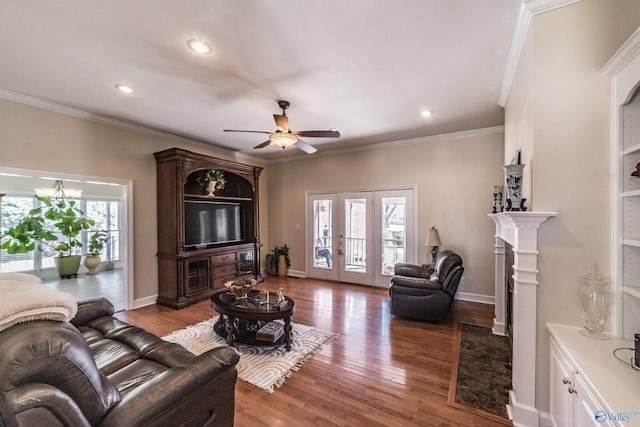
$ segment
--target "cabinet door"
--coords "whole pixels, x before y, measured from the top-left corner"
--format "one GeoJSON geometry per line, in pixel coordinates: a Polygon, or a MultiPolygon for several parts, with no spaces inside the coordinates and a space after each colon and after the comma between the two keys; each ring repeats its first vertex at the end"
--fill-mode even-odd
{"type": "Polygon", "coordinates": [[[245,251],[238,252],[238,277],[253,276],[255,275],[255,259],[253,250],[249,250],[245,251]]]}
{"type": "Polygon", "coordinates": [[[187,279],[186,281],[187,287],[186,291],[188,296],[201,291],[210,289],[211,277],[211,265],[209,257],[204,257],[200,258],[193,258],[186,261],[186,271],[187,279]]]}
{"type": "Polygon", "coordinates": [[[550,378],[549,403],[551,420],[554,426],[559,427],[573,426],[573,420],[574,416],[573,412],[574,386],[575,372],[564,356],[563,357],[554,341],[550,341],[550,378]]]}
{"type": "Polygon", "coordinates": [[[599,404],[594,396],[590,393],[586,384],[578,374],[575,378],[575,387],[577,391],[575,400],[574,415],[575,415],[574,426],[586,427],[595,426],[616,426],[613,422],[608,419],[606,410],[599,404]]]}

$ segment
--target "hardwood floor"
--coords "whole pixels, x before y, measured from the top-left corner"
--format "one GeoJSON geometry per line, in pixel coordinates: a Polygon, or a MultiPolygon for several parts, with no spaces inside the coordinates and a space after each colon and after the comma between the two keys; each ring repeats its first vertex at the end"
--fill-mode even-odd
{"type": "MultiPolygon", "coordinates": [[[[444,324],[431,324],[403,320],[390,315],[387,290],[317,280],[273,277],[268,276],[261,288],[275,291],[280,287],[297,302],[293,321],[340,334],[339,338],[326,346],[271,395],[239,379],[236,386],[235,426],[289,426],[296,425],[319,426],[495,426],[492,421],[446,405],[458,322],[462,321],[491,327],[493,316],[493,305],[457,301],[444,324]]],[[[209,318],[215,314],[206,301],[181,310],[152,306],[118,313],[118,317],[160,336],[209,318]]]]}

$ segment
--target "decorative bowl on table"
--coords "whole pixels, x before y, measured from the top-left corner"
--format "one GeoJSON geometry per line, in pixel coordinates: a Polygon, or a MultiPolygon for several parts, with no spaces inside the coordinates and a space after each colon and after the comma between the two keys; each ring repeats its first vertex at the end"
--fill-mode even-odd
{"type": "Polygon", "coordinates": [[[258,284],[256,280],[251,278],[243,277],[244,278],[239,278],[229,281],[224,284],[233,295],[238,299],[242,299],[246,298],[248,293],[252,288],[258,284]]]}

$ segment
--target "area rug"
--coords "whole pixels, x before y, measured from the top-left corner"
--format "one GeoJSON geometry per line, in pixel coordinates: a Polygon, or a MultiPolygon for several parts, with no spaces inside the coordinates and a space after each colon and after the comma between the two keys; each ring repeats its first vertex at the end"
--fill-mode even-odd
{"type": "MultiPolygon", "coordinates": [[[[316,328],[292,322],[292,345],[290,351],[286,351],[284,346],[276,347],[256,347],[239,344],[235,346],[241,355],[237,368],[239,378],[256,386],[270,393],[274,393],[274,388],[280,387],[293,371],[298,371],[303,365],[308,360],[325,345],[337,338],[337,334],[320,331],[316,328]]],[[[226,345],[226,340],[213,331],[213,326],[218,319],[218,315],[210,319],[177,331],[163,337],[164,340],[180,344],[193,353],[198,355],[210,349],[221,346],[226,345]]]]}
{"type": "Polygon", "coordinates": [[[454,352],[454,364],[450,384],[448,403],[450,405],[506,425],[513,425],[508,419],[506,408],[508,402],[508,393],[511,388],[511,344],[507,337],[494,335],[490,328],[460,322],[458,328],[458,347],[454,352]]]}

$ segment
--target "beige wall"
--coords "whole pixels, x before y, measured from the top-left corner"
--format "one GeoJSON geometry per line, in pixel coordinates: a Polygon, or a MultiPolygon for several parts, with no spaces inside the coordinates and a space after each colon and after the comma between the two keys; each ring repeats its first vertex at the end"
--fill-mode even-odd
{"type": "Polygon", "coordinates": [[[503,183],[503,159],[504,135],[500,132],[486,135],[432,142],[409,146],[327,156],[313,156],[293,162],[270,165],[269,206],[270,219],[269,224],[273,244],[286,244],[291,247],[290,256],[293,270],[304,271],[305,219],[305,193],[327,190],[357,190],[406,186],[416,186],[418,191],[418,261],[423,262],[427,259],[427,249],[424,245],[429,227],[434,226],[438,229],[443,244],[441,249],[449,248],[461,253],[465,267],[465,285],[458,291],[494,296],[493,277],[495,223],[487,216],[492,210],[492,185],[503,183]],[[296,230],[296,224],[301,225],[301,230],[296,230]]]}
{"type": "MultiPolygon", "coordinates": [[[[157,246],[156,167],[153,153],[167,148],[178,147],[212,156],[260,166],[265,166],[257,159],[235,158],[227,151],[209,149],[200,144],[181,139],[147,135],[97,123],[5,100],[0,100],[0,166],[133,181],[133,210],[134,300],[140,300],[157,294],[157,269],[156,256],[157,246]]],[[[268,241],[266,196],[261,199],[261,233],[263,241],[268,241]]],[[[268,183],[268,170],[261,175],[260,190],[265,196],[268,183]]]]}
{"type": "Polygon", "coordinates": [[[530,187],[531,208],[540,211],[559,211],[559,216],[543,223],[539,235],[539,263],[537,377],[537,407],[543,411],[548,410],[548,334],[545,326],[549,322],[582,326],[583,322],[574,297],[578,277],[586,272],[589,263],[597,262],[606,277],[610,277],[611,178],[610,173],[610,81],[599,72],[607,61],[640,24],[640,11],[637,0],[584,0],[573,5],[535,16],[528,37],[524,59],[520,64],[506,107],[505,139],[507,147],[522,147],[523,155],[530,167],[530,187]]]}
{"type": "Polygon", "coordinates": [[[173,147],[179,147],[213,156],[265,167],[260,181],[261,211],[261,239],[264,244],[263,258],[273,245],[287,243],[292,247],[292,269],[304,271],[304,203],[306,191],[382,188],[415,185],[418,189],[418,232],[419,260],[427,260],[427,249],[423,245],[430,227],[435,226],[439,229],[444,248],[450,248],[460,252],[465,262],[465,285],[459,291],[488,296],[493,296],[493,223],[487,216],[491,208],[491,185],[502,182],[503,147],[504,139],[501,133],[446,140],[402,147],[330,156],[312,156],[291,162],[267,165],[257,159],[234,158],[226,151],[205,148],[202,144],[180,139],[149,135],[97,123],[5,100],[0,100],[0,136],[1,146],[0,166],[133,181],[134,300],[140,300],[157,294],[156,233],[156,185],[154,152],[173,147]],[[301,231],[295,231],[295,224],[302,224],[301,231]]]}

